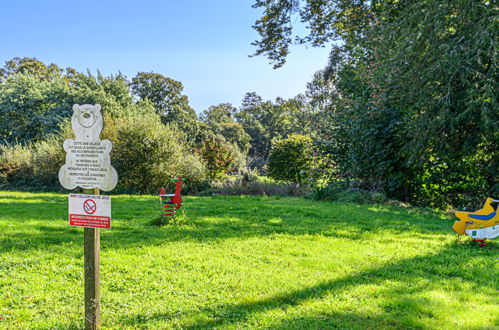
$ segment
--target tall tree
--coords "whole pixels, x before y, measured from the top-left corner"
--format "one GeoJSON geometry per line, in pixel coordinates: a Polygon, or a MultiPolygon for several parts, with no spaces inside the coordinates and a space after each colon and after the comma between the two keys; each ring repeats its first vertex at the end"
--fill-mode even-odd
{"type": "Polygon", "coordinates": [[[210,106],[209,109],[203,111],[200,117],[201,120],[208,123],[216,123],[229,122],[233,122],[238,109],[229,103],[221,103],[214,106],[210,106]]]}
{"type": "MultiPolygon", "coordinates": [[[[36,75],[31,71],[11,73],[0,85],[0,144],[6,143],[26,143],[43,139],[48,134],[59,131],[59,124],[71,116],[73,104],[101,104],[106,114],[111,114],[115,116],[122,116],[143,106],[143,104],[133,104],[127,79],[121,74],[105,77],[100,74],[95,77],[89,73],[87,75],[80,73],[73,69],[67,69],[64,75],[55,75],[47,79],[36,75]]],[[[34,67],[47,67],[41,62],[34,67]]]]}
{"type": "Polygon", "coordinates": [[[141,99],[147,99],[152,102],[158,114],[161,116],[163,123],[174,123],[191,136],[196,134],[198,129],[197,116],[194,110],[190,106],[187,96],[183,95],[183,87],[182,83],[173,79],[169,78],[157,73],[149,72],[151,73],[139,72],[132,80],[130,85],[133,95],[141,99]]]}
{"type": "Polygon", "coordinates": [[[306,84],[306,90],[305,94],[308,103],[314,112],[325,112],[333,106],[334,102],[338,95],[336,88],[336,81],[331,77],[327,76],[325,68],[316,72],[313,76],[312,80],[306,84]]]}
{"type": "Polygon", "coordinates": [[[249,150],[251,137],[245,131],[241,123],[235,121],[235,116],[238,110],[237,108],[228,103],[222,103],[222,104],[211,106],[200,115],[201,119],[214,134],[227,142],[235,145],[244,156],[246,156],[249,150]]]}
{"type": "MultiPolygon", "coordinates": [[[[255,0],[254,8],[263,8],[263,15],[254,25],[261,38],[255,42],[257,55],[266,55],[276,68],[282,66],[293,42],[304,43],[314,46],[332,46],[332,53],[326,74],[337,79],[335,83],[339,96],[330,107],[330,129],[334,129],[347,128],[354,122],[363,123],[371,128],[371,137],[387,135],[398,140],[383,145],[389,150],[372,153],[367,147],[362,157],[397,154],[403,156],[398,164],[391,164],[401,171],[399,185],[407,198],[428,203],[453,203],[471,194],[499,192],[498,172],[499,158],[492,146],[499,144],[496,86],[497,80],[497,6],[487,0],[467,0],[459,1],[437,0],[381,1],[321,0],[255,0]],[[292,22],[297,18],[307,24],[308,34],[295,36],[292,22]],[[431,174],[430,168],[438,170],[438,175],[431,174]],[[435,193],[424,190],[430,185],[435,193]]],[[[357,141],[353,141],[342,150],[353,150],[357,141]]]]}
{"type": "Polygon", "coordinates": [[[269,101],[263,101],[261,97],[254,93],[247,93],[242,101],[242,105],[239,111],[236,115],[237,121],[241,123],[247,133],[251,138],[251,147],[249,153],[258,163],[257,167],[263,166],[266,162],[272,146],[272,140],[284,138],[293,133],[300,134],[309,134],[313,128],[311,110],[307,106],[303,96],[298,96],[287,100],[282,98],[277,98],[275,102],[269,101]]]}

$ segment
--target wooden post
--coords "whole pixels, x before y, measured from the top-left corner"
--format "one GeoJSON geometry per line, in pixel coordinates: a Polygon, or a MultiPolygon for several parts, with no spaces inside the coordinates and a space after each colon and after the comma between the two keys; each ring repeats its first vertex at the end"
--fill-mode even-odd
{"type": "MultiPolygon", "coordinates": [[[[85,300],[85,329],[100,329],[100,229],[96,228],[84,228],[84,268],[85,300]]],[[[99,188],[93,189],[83,189],[83,194],[90,194],[99,195],[99,188]]]]}

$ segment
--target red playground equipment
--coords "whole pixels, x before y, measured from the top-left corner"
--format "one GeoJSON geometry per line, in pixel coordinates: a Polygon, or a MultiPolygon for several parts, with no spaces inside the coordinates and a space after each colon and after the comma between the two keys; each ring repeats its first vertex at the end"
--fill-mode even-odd
{"type": "Polygon", "coordinates": [[[181,206],[182,199],[180,194],[181,190],[182,183],[186,178],[178,177],[170,180],[176,182],[175,194],[165,194],[165,190],[162,186],[160,189],[159,195],[161,203],[162,203],[164,211],[163,215],[166,216],[176,217],[176,212],[181,206]]]}

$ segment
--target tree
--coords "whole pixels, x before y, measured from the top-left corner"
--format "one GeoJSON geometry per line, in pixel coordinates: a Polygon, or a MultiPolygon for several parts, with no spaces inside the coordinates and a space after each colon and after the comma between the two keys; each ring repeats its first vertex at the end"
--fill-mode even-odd
{"type": "Polygon", "coordinates": [[[277,180],[298,183],[303,183],[305,179],[310,177],[314,167],[313,150],[313,142],[311,138],[301,135],[292,134],[288,137],[281,140],[275,140],[273,144],[272,149],[269,156],[268,167],[269,176],[277,180]]]}
{"type": "Polygon", "coordinates": [[[216,123],[229,122],[233,122],[238,109],[229,103],[221,103],[214,106],[210,106],[208,110],[204,110],[200,117],[201,120],[208,123],[216,123]]]}
{"type": "Polygon", "coordinates": [[[303,95],[300,94],[292,98],[286,100],[281,98],[277,98],[276,102],[279,107],[281,112],[286,118],[283,123],[285,130],[284,136],[292,133],[297,134],[311,136],[311,137],[316,135],[317,127],[318,123],[316,119],[317,115],[312,108],[303,95]]]}
{"type": "Polygon", "coordinates": [[[336,81],[330,77],[328,77],[325,69],[316,72],[313,76],[312,80],[306,84],[306,90],[305,95],[307,99],[309,105],[314,113],[322,113],[333,107],[334,101],[338,96],[336,88],[336,81]]]}
{"type": "MultiPolygon", "coordinates": [[[[281,67],[286,61],[286,57],[289,53],[289,46],[294,42],[301,44],[309,44],[315,47],[320,47],[333,41],[342,40],[348,40],[353,44],[364,36],[364,31],[374,17],[378,2],[374,1],[326,0],[256,0],[252,8],[263,8],[264,10],[261,18],[256,21],[253,27],[259,34],[261,39],[251,43],[258,48],[254,55],[266,55],[275,68],[281,67]],[[302,23],[308,23],[309,34],[304,36],[293,35],[293,23],[296,19],[300,19],[302,23]]],[[[395,0],[390,0],[386,3],[398,2],[395,0]]]]}
{"type": "Polygon", "coordinates": [[[235,121],[235,116],[238,110],[235,107],[228,103],[223,103],[215,106],[211,106],[201,114],[201,119],[214,134],[216,137],[236,146],[240,153],[246,156],[249,150],[251,137],[246,132],[241,124],[241,123],[235,121]]]}
{"type": "MultiPolygon", "coordinates": [[[[499,167],[499,159],[491,146],[499,144],[496,88],[497,70],[495,29],[496,6],[485,0],[448,1],[444,0],[405,1],[295,0],[256,0],[254,6],[264,8],[264,13],[254,26],[262,39],[255,42],[257,55],[266,55],[276,68],[282,66],[293,42],[304,43],[314,46],[331,45],[330,65],[326,69],[326,76],[333,78],[338,95],[327,111],[331,130],[337,129],[345,117],[356,122],[362,118],[374,120],[368,126],[375,130],[383,130],[375,123],[380,113],[398,113],[388,125],[402,133],[397,143],[385,146],[399,148],[397,154],[405,156],[396,167],[404,183],[396,194],[418,202],[428,203],[429,199],[421,197],[430,177],[426,169],[439,167],[441,175],[434,180],[445,181],[445,191],[430,198],[432,203],[452,204],[480,191],[484,194],[498,192],[499,186],[496,172],[499,167]],[[291,23],[296,17],[308,25],[308,34],[294,37],[291,23]]],[[[350,148],[358,141],[353,140],[350,148]]],[[[366,148],[365,157],[370,155],[366,148]]],[[[325,131],[325,137],[332,135],[325,131]]]]}
{"type": "Polygon", "coordinates": [[[187,96],[183,95],[183,87],[182,83],[173,79],[169,78],[157,73],[149,72],[151,73],[140,72],[132,79],[131,88],[132,94],[140,99],[147,99],[152,102],[157,112],[161,117],[163,123],[174,123],[190,136],[196,135],[198,128],[197,123],[198,119],[194,110],[189,106],[189,102],[187,96]]]}
{"type": "Polygon", "coordinates": [[[284,138],[293,133],[302,134],[309,134],[313,129],[313,117],[303,97],[300,95],[294,98],[287,100],[277,97],[275,102],[269,101],[263,101],[261,97],[254,93],[247,93],[243,99],[241,108],[236,115],[237,121],[242,124],[246,132],[251,138],[251,147],[248,154],[259,163],[259,167],[263,166],[266,162],[272,146],[272,140],[284,138]]]}
{"type": "Polygon", "coordinates": [[[22,58],[16,57],[6,62],[4,68],[0,69],[0,82],[4,82],[6,78],[15,74],[31,75],[39,79],[46,80],[50,80],[54,78],[60,77],[60,74],[64,71],[55,64],[46,65],[40,61],[35,58],[30,58],[26,57],[22,58]]]}
{"type": "Polygon", "coordinates": [[[212,179],[219,179],[221,178],[230,171],[234,169],[237,153],[231,145],[220,139],[216,138],[210,138],[201,142],[200,146],[197,150],[203,160],[205,161],[208,172],[208,176],[212,179]]]}
{"type": "Polygon", "coordinates": [[[69,104],[71,97],[71,92],[63,80],[57,79],[50,81],[41,81],[30,75],[26,76],[18,74],[8,77],[4,83],[0,84],[0,144],[7,143],[25,143],[31,140],[35,141],[39,140],[45,136],[58,130],[58,126],[64,119],[70,116],[72,104],[69,104]]]}
{"type": "MultiPolygon", "coordinates": [[[[26,73],[18,72],[9,75],[0,85],[0,144],[6,143],[26,143],[30,141],[37,141],[59,130],[59,125],[71,116],[73,104],[101,104],[105,113],[115,116],[123,116],[138,107],[143,107],[145,103],[133,104],[127,79],[121,74],[105,77],[99,73],[96,78],[90,74],[86,75],[67,68],[67,74],[60,76],[55,75],[48,79],[42,79],[30,72],[26,73]]],[[[34,67],[41,67],[46,66],[41,62],[34,67]]],[[[14,63],[20,63],[17,59],[14,63]]]]}
{"type": "Polygon", "coordinates": [[[259,96],[254,93],[247,93],[243,99],[241,108],[237,115],[237,121],[242,124],[243,128],[251,138],[251,147],[249,151],[249,155],[255,162],[251,165],[255,165],[261,169],[266,162],[271,148],[271,142],[272,138],[281,138],[280,132],[276,131],[282,128],[278,124],[280,112],[278,108],[274,106],[270,101],[263,101],[259,96]]]}

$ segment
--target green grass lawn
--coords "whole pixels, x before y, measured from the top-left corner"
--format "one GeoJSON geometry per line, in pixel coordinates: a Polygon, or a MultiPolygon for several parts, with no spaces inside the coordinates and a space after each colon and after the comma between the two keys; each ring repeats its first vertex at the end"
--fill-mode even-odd
{"type": "MultiPolygon", "coordinates": [[[[184,224],[155,227],[149,223],[161,213],[158,198],[147,196],[113,196],[113,229],[102,231],[101,271],[102,323],[104,328],[275,328],[279,329],[330,328],[499,328],[499,281],[498,242],[492,242],[485,248],[476,247],[464,239],[457,240],[451,229],[452,220],[432,212],[398,207],[315,202],[297,198],[249,197],[188,197],[183,200],[187,217],[184,224]]],[[[0,328],[79,328],[83,326],[83,229],[67,226],[67,195],[43,193],[22,193],[0,192],[0,328]]]]}

